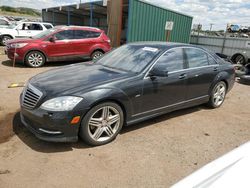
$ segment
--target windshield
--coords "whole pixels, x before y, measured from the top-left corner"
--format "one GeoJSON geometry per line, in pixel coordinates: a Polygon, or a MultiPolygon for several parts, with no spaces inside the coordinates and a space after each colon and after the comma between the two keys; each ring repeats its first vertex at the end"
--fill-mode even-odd
{"type": "Polygon", "coordinates": [[[98,64],[102,64],[103,66],[111,68],[129,72],[139,73],[160,53],[161,49],[149,47],[147,47],[140,45],[125,45],[109,53],[99,60],[97,62],[98,64]]]}
{"type": "Polygon", "coordinates": [[[47,36],[55,31],[55,29],[51,28],[53,29],[49,29],[42,32],[32,37],[34,39],[39,39],[43,38],[47,36]]]}
{"type": "Polygon", "coordinates": [[[14,29],[17,25],[16,24],[12,24],[7,27],[9,29],[14,29]]]}

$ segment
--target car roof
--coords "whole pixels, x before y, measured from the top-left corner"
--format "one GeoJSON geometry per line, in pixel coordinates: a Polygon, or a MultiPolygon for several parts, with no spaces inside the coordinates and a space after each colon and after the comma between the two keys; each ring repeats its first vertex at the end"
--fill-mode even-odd
{"type": "Polygon", "coordinates": [[[25,21],[21,21],[17,24],[25,23],[29,23],[33,24],[31,23],[42,24],[48,24],[53,25],[51,23],[45,22],[39,22],[25,21]]]}
{"type": "Polygon", "coordinates": [[[69,29],[76,29],[74,30],[80,29],[92,31],[101,32],[102,30],[98,28],[94,27],[84,26],[68,26],[62,25],[60,26],[55,26],[56,29],[66,30],[69,29]]]}
{"type": "Polygon", "coordinates": [[[128,44],[130,45],[146,47],[159,48],[165,50],[172,49],[170,48],[183,47],[191,47],[198,48],[203,50],[207,50],[203,48],[203,47],[195,45],[188,44],[182,43],[168,42],[152,41],[144,41],[142,42],[133,42],[128,44]]]}

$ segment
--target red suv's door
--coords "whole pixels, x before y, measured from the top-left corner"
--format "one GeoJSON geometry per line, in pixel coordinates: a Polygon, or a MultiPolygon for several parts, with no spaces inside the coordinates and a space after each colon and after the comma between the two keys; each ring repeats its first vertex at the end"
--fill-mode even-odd
{"type": "Polygon", "coordinates": [[[98,41],[97,42],[96,37],[100,36],[101,33],[99,32],[95,32],[84,30],[75,30],[75,39],[74,46],[75,50],[79,55],[84,56],[90,56],[91,54],[92,46],[99,42],[98,41]]]}
{"type": "Polygon", "coordinates": [[[46,43],[46,52],[48,55],[48,57],[54,60],[57,59],[62,59],[66,56],[71,56],[75,54],[74,43],[74,30],[64,30],[62,31],[57,32],[59,33],[54,34],[54,39],[56,40],[52,42],[48,41],[44,42],[46,43]]]}

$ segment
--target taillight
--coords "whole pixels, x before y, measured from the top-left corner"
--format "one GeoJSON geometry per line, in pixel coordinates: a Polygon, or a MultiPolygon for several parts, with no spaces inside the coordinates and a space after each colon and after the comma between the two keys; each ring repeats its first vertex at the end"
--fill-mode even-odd
{"type": "Polygon", "coordinates": [[[106,42],[110,43],[112,41],[109,39],[102,38],[103,43],[104,42],[106,42]]]}

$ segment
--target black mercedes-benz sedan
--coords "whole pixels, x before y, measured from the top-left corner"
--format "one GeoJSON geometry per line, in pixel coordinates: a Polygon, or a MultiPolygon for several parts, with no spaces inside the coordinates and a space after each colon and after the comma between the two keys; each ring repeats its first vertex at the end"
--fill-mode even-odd
{"type": "Polygon", "coordinates": [[[114,50],[104,56],[96,62],[88,62],[71,65],[59,68],[42,73],[35,76],[29,80],[20,97],[21,111],[21,120],[24,125],[39,138],[47,141],[62,142],[68,142],[77,141],[79,136],[88,144],[94,146],[105,144],[114,140],[123,126],[128,125],[151,118],[155,117],[168,112],[201,104],[206,103],[212,108],[220,107],[224,101],[226,93],[233,87],[235,75],[233,66],[212,53],[200,47],[183,44],[156,42],[141,42],[128,44],[114,50]]]}

